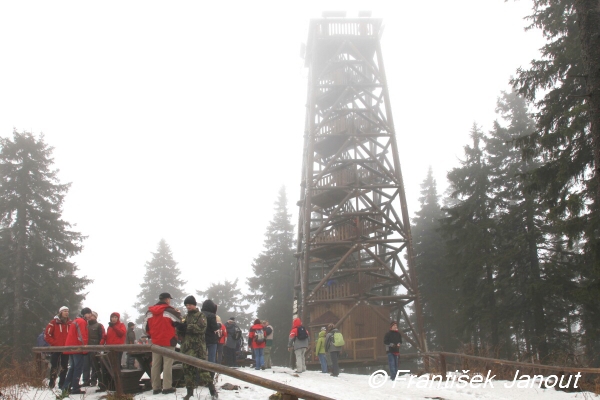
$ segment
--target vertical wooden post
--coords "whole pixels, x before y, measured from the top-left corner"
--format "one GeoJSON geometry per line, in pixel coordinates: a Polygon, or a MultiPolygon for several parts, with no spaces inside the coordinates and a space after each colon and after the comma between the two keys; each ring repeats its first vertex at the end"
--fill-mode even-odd
{"type": "Polygon", "coordinates": [[[446,374],[447,374],[446,358],[444,354],[440,353],[439,357],[440,371],[441,374],[443,378],[443,380],[446,380],[447,378],[446,374]]]}
{"type": "Polygon", "coordinates": [[[116,396],[123,396],[124,394],[121,377],[121,360],[117,356],[120,352],[109,351],[108,356],[113,374],[113,380],[114,380],[116,396]]]}
{"type": "Polygon", "coordinates": [[[373,338],[373,357],[375,361],[377,358],[377,343],[376,345],[377,338],[373,338]]]}

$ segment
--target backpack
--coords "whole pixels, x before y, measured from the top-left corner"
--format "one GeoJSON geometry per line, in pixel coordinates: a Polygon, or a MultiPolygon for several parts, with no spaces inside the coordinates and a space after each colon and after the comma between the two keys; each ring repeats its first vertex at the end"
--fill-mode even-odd
{"type": "Polygon", "coordinates": [[[265,341],[265,337],[264,333],[262,329],[260,329],[255,331],[254,340],[255,343],[260,344],[258,343],[262,343],[265,341]]]}
{"type": "Polygon", "coordinates": [[[308,334],[304,326],[303,327],[302,325],[297,328],[297,336],[296,334],[297,339],[302,340],[304,340],[308,338],[308,334]]]}
{"type": "Polygon", "coordinates": [[[345,343],[343,336],[341,332],[335,332],[333,336],[333,342],[334,346],[338,347],[342,347],[346,344],[345,343]]]}
{"type": "Polygon", "coordinates": [[[236,326],[234,332],[232,336],[235,341],[240,340],[242,335],[242,332],[240,328],[236,326]]]}

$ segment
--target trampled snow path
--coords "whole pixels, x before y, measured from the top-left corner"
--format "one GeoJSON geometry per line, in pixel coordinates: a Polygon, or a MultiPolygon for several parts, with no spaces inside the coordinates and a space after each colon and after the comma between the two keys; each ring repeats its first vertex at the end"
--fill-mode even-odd
{"type": "MultiPolygon", "coordinates": [[[[408,375],[403,376],[407,381],[402,382],[398,381],[393,388],[393,382],[388,380],[382,387],[374,389],[369,386],[369,376],[342,373],[336,378],[314,371],[307,371],[295,377],[291,368],[275,367],[271,370],[258,371],[244,367],[242,371],[341,400],[429,400],[433,399],[456,400],[462,399],[503,400],[520,400],[539,399],[543,400],[596,399],[596,395],[592,393],[567,393],[550,389],[531,388],[506,388],[505,385],[512,382],[493,380],[493,386],[472,388],[468,386],[463,388],[451,387],[444,388],[444,384],[437,388],[437,382],[427,387],[417,387],[415,379],[409,386],[408,375]]],[[[220,400],[246,399],[251,400],[266,400],[275,391],[257,386],[226,376],[220,375],[217,385],[220,400]],[[219,389],[226,382],[242,387],[237,392],[219,389]]],[[[186,392],[185,388],[179,388],[175,394],[163,395],[153,395],[150,390],[136,395],[135,400],[181,400],[186,392]]],[[[53,391],[31,389],[22,396],[22,400],[56,400],[53,391]]],[[[96,388],[86,388],[87,395],[72,395],[71,400],[99,400],[104,393],[95,393],[96,388]]],[[[193,400],[202,400],[209,398],[208,389],[199,387],[193,400]]]]}

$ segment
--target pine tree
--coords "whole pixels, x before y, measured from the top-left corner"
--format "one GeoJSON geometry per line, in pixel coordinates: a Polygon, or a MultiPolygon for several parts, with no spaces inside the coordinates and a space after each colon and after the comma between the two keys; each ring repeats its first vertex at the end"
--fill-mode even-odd
{"type": "Polygon", "coordinates": [[[149,306],[157,303],[159,294],[167,291],[172,296],[171,304],[176,308],[183,303],[184,297],[183,286],[186,282],[180,279],[181,272],[177,266],[177,262],[173,258],[171,250],[169,246],[164,239],[161,239],[156,252],[152,253],[152,259],[145,264],[146,270],[143,283],[140,285],[141,290],[138,296],[138,302],[134,303],[134,307],[140,314],[136,321],[137,323],[141,323],[149,306]]]}
{"type": "Polygon", "coordinates": [[[282,364],[286,362],[288,356],[287,347],[288,333],[291,328],[293,307],[293,277],[295,262],[293,236],[293,226],[290,221],[287,205],[287,199],[285,187],[281,187],[275,207],[275,214],[273,219],[270,223],[265,234],[264,249],[254,261],[252,265],[255,276],[248,279],[248,284],[252,294],[247,298],[258,305],[257,314],[259,318],[269,320],[275,331],[272,355],[274,361],[282,364]]]}
{"type": "Polygon", "coordinates": [[[43,135],[38,139],[30,133],[14,131],[13,138],[0,138],[0,290],[3,307],[0,313],[0,344],[4,346],[11,345],[19,356],[24,356],[44,325],[50,320],[63,305],[75,310],[86,296],[82,292],[91,280],[76,275],[78,268],[68,259],[81,251],[84,236],[72,230],[72,225],[62,219],[62,206],[70,185],[60,183],[57,174],[58,170],[53,170],[52,148],[45,143],[43,135]]]}
{"type": "Polygon", "coordinates": [[[444,241],[440,232],[440,221],[443,215],[439,202],[436,183],[430,166],[426,179],[421,185],[420,209],[413,220],[414,225],[411,229],[415,254],[415,263],[422,300],[425,329],[428,334],[429,347],[447,351],[455,351],[458,344],[456,340],[454,306],[455,295],[452,286],[448,284],[448,273],[444,241]]]}
{"type": "Polygon", "coordinates": [[[252,315],[248,310],[250,304],[245,304],[241,289],[238,288],[238,278],[232,282],[225,280],[224,282],[212,283],[206,291],[197,291],[197,295],[203,299],[210,299],[218,306],[217,313],[221,318],[224,324],[229,317],[236,317],[236,322],[241,329],[249,329],[253,322],[252,315]]]}

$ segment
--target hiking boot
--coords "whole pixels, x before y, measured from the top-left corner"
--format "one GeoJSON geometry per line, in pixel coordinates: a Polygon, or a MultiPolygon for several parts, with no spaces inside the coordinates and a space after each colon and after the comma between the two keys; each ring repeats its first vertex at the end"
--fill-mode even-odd
{"type": "Polygon", "coordinates": [[[162,392],[162,390],[160,389],[156,390],[153,390],[153,395],[161,394],[162,392]]]}
{"type": "Polygon", "coordinates": [[[184,397],[183,399],[185,400],[189,400],[193,395],[194,388],[185,388],[187,389],[187,393],[184,397]]]}
{"type": "Polygon", "coordinates": [[[168,389],[163,389],[162,392],[162,394],[169,394],[174,393],[176,392],[176,388],[172,387],[168,389]]]}

